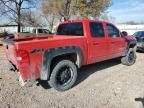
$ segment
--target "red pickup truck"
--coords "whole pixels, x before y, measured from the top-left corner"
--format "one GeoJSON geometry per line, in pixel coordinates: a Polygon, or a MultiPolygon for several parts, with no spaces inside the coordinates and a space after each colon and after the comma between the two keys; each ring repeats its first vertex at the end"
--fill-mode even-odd
{"type": "Polygon", "coordinates": [[[11,65],[13,70],[18,70],[20,74],[20,81],[25,84],[38,79],[48,81],[49,85],[59,91],[64,91],[71,88],[74,84],[77,78],[77,69],[82,66],[102,61],[115,58],[120,57],[123,64],[127,65],[131,65],[135,63],[136,59],[135,49],[136,43],[136,39],[130,36],[126,36],[119,31],[113,24],[101,21],[93,20],[77,20],[61,23],[58,27],[56,35],[50,35],[46,37],[35,37],[19,39],[7,40],[3,41],[4,48],[8,59],[11,65]]]}

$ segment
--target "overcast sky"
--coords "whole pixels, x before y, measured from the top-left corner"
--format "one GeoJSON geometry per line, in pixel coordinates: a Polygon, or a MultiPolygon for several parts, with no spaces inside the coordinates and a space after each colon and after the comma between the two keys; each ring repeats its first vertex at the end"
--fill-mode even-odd
{"type": "Polygon", "coordinates": [[[116,22],[119,23],[130,21],[143,22],[144,22],[144,0],[111,0],[113,1],[112,6],[108,9],[109,15],[110,15],[116,18],[116,22]]]}

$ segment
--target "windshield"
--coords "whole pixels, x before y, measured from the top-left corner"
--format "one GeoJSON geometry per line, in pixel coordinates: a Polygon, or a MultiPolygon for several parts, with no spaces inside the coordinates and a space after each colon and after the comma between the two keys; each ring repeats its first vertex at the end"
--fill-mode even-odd
{"type": "Polygon", "coordinates": [[[134,36],[137,37],[144,37],[144,31],[142,31],[134,33],[134,36]]]}
{"type": "Polygon", "coordinates": [[[62,24],[58,27],[57,34],[58,35],[65,35],[78,36],[83,36],[84,35],[83,31],[83,27],[82,23],[71,23],[67,24],[62,24]]]}

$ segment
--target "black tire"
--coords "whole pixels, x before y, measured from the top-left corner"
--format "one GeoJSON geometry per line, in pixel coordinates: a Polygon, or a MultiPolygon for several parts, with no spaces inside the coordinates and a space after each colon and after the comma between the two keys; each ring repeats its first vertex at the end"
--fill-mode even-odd
{"type": "Polygon", "coordinates": [[[136,52],[134,48],[130,48],[126,56],[122,57],[121,60],[122,64],[129,66],[133,65],[136,61],[136,52]]]}
{"type": "Polygon", "coordinates": [[[68,60],[63,60],[59,62],[58,62],[55,67],[54,67],[50,77],[50,80],[48,82],[51,87],[59,91],[64,91],[69,89],[73,86],[76,81],[77,77],[77,70],[76,65],[72,62],[68,60]]]}

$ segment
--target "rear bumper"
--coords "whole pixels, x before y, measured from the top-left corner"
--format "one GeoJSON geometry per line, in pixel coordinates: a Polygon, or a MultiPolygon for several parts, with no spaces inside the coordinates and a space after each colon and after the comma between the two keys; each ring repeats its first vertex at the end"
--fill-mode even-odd
{"type": "Polygon", "coordinates": [[[16,66],[17,65],[15,65],[10,62],[9,65],[9,67],[10,71],[17,72],[18,75],[19,73],[19,84],[22,86],[28,86],[29,87],[33,85],[36,81],[37,80],[24,80],[22,77],[21,71],[20,73],[19,71],[16,66]]]}
{"type": "Polygon", "coordinates": [[[40,78],[40,75],[38,70],[36,71],[32,71],[33,67],[29,66],[31,65],[18,66],[20,65],[17,66],[11,62],[9,62],[9,67],[10,71],[19,72],[20,75],[23,81],[26,82],[32,81],[36,80],[40,78]]]}

